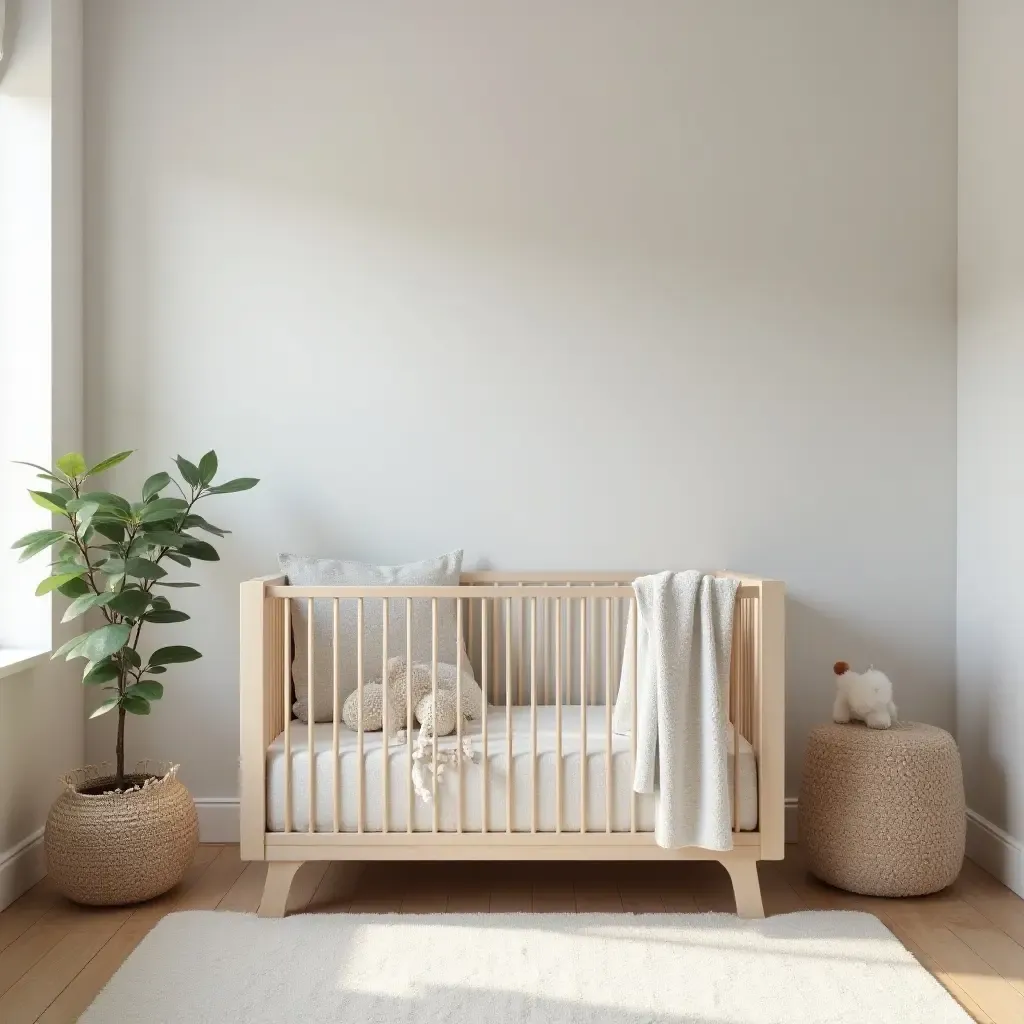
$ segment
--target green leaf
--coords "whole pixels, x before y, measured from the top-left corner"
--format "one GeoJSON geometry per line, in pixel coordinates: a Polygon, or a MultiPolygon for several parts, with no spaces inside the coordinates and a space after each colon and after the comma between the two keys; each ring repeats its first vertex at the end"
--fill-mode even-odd
{"type": "Polygon", "coordinates": [[[86,632],[75,637],[59,647],[51,656],[51,661],[63,655],[70,658],[74,650],[90,636],[90,633],[86,632]]]}
{"type": "Polygon", "coordinates": [[[202,457],[199,463],[198,469],[202,484],[207,485],[212,481],[216,473],[218,466],[218,459],[215,451],[211,450],[202,457]]]}
{"type": "Polygon", "coordinates": [[[86,474],[86,463],[83,456],[79,453],[70,453],[61,457],[56,460],[56,467],[69,478],[74,478],[86,474]]]}
{"type": "Polygon", "coordinates": [[[159,580],[161,581],[156,581],[154,585],[158,586],[176,588],[189,588],[198,587],[200,584],[196,582],[186,581],[169,581],[159,580]]]}
{"type": "Polygon", "coordinates": [[[24,548],[19,557],[18,561],[23,562],[46,550],[53,545],[53,541],[38,541],[24,548]]]}
{"type": "Polygon", "coordinates": [[[90,592],[78,597],[70,604],[61,621],[65,623],[74,619],[95,607],[99,607],[109,604],[116,596],[111,590],[103,593],[97,594],[90,592]]]}
{"type": "Polygon", "coordinates": [[[166,624],[186,621],[190,619],[189,615],[181,611],[172,609],[158,609],[150,611],[141,617],[147,622],[166,624]]]}
{"type": "Polygon", "coordinates": [[[157,666],[189,662],[196,660],[202,657],[201,653],[190,647],[184,646],[169,646],[158,649],[150,656],[149,666],[157,666]]]}
{"type": "Polygon", "coordinates": [[[126,589],[117,594],[109,605],[112,611],[131,619],[137,619],[146,609],[149,605],[149,594],[141,589],[126,589]]]}
{"type": "Polygon", "coordinates": [[[143,538],[146,542],[157,546],[175,548],[181,547],[183,544],[192,539],[186,535],[165,529],[156,528],[144,530],[143,538]]]}
{"type": "Polygon", "coordinates": [[[66,499],[55,493],[50,493],[41,491],[29,490],[29,493],[35,503],[45,509],[53,513],[61,515],[65,514],[66,499]]]}
{"type": "Polygon", "coordinates": [[[180,456],[176,457],[175,461],[182,476],[188,484],[194,487],[200,486],[202,482],[200,471],[194,464],[180,456]]]}
{"type": "Polygon", "coordinates": [[[94,517],[92,524],[93,528],[99,533],[110,540],[120,544],[123,542],[125,534],[125,527],[123,523],[112,518],[100,517],[94,517]]]}
{"type": "Polygon", "coordinates": [[[131,557],[125,562],[125,574],[133,577],[150,580],[157,580],[167,575],[166,571],[156,563],[146,558],[131,557]]]}
{"type": "MultiPolygon", "coordinates": [[[[86,475],[91,476],[101,473],[119,464],[128,458],[135,450],[128,450],[117,453],[103,460],[87,470],[86,475]]],[[[60,468],[59,461],[57,466],[60,468]]]]}
{"type": "Polygon", "coordinates": [[[141,511],[139,517],[140,521],[144,523],[162,521],[172,519],[188,507],[187,502],[179,498],[158,498],[145,505],[141,511]]]}
{"type": "Polygon", "coordinates": [[[52,470],[38,464],[33,463],[21,460],[12,460],[12,464],[16,464],[26,466],[32,468],[49,477],[53,476],[52,470]]]}
{"type": "Polygon", "coordinates": [[[191,566],[191,559],[177,552],[169,550],[165,552],[165,557],[169,558],[173,561],[187,568],[191,566]]]}
{"type": "Polygon", "coordinates": [[[84,594],[91,592],[90,588],[85,579],[81,577],[77,577],[56,588],[58,592],[65,597],[70,598],[76,598],[84,594]]]}
{"type": "Polygon", "coordinates": [[[259,482],[259,478],[238,478],[220,485],[209,488],[208,493],[213,494],[233,493],[250,489],[256,486],[259,482]]]}
{"type": "Polygon", "coordinates": [[[151,710],[149,701],[140,695],[126,692],[121,699],[121,706],[128,712],[137,715],[149,715],[151,710]]]}
{"type": "Polygon", "coordinates": [[[99,503],[86,501],[79,499],[74,499],[68,503],[67,511],[74,515],[79,533],[82,534],[90,525],[93,518],[100,509],[99,503]]]}
{"type": "Polygon", "coordinates": [[[122,623],[114,625],[106,625],[89,633],[84,642],[75,648],[72,656],[76,658],[84,657],[91,662],[98,662],[120,650],[127,642],[131,632],[131,626],[122,623]]]}
{"type": "Polygon", "coordinates": [[[83,676],[82,683],[86,685],[97,685],[111,681],[118,678],[120,674],[120,669],[116,662],[108,658],[90,665],[83,676]]]}
{"type": "Polygon", "coordinates": [[[85,574],[86,570],[84,567],[75,572],[67,572],[50,576],[40,582],[35,592],[36,596],[42,596],[49,593],[67,583],[73,579],[80,577],[85,574]]]}
{"type": "Polygon", "coordinates": [[[103,702],[90,714],[89,718],[92,719],[100,716],[114,709],[120,702],[120,697],[108,698],[103,702]]]}
{"type": "Polygon", "coordinates": [[[163,684],[155,680],[148,679],[144,679],[126,689],[125,696],[138,696],[150,701],[161,699],[163,695],[164,689],[163,684]]]}
{"type": "Polygon", "coordinates": [[[67,539],[69,535],[66,531],[54,530],[39,530],[28,534],[20,538],[11,545],[12,549],[16,549],[26,547],[43,540],[47,541],[46,547],[62,539],[67,539]]]}
{"type": "Polygon", "coordinates": [[[133,648],[125,647],[120,652],[120,658],[136,669],[141,667],[142,663],[141,658],[133,648]]]}
{"type": "Polygon", "coordinates": [[[207,561],[215,561],[219,560],[219,555],[212,545],[207,542],[195,539],[191,539],[180,546],[181,553],[195,559],[207,561]]]}
{"type": "Polygon", "coordinates": [[[163,666],[149,666],[146,671],[151,674],[162,674],[167,672],[167,668],[163,666]]]}
{"type": "Polygon", "coordinates": [[[230,533],[232,531],[225,530],[209,523],[203,517],[196,514],[190,514],[184,518],[182,529],[187,529],[198,528],[217,536],[222,537],[230,533]]]}
{"type": "Polygon", "coordinates": [[[124,559],[117,557],[111,557],[100,563],[97,567],[104,574],[112,576],[123,575],[125,571],[125,563],[124,559]]]}
{"type": "Polygon", "coordinates": [[[170,608],[170,602],[165,596],[156,596],[151,599],[151,604],[154,609],[165,609],[170,608]]]}
{"type": "Polygon", "coordinates": [[[68,540],[69,535],[65,531],[43,530],[31,533],[21,538],[13,544],[12,548],[24,548],[18,561],[24,561],[47,549],[57,543],[68,540]]]}
{"type": "Polygon", "coordinates": [[[131,512],[131,507],[129,502],[119,495],[105,491],[88,491],[79,496],[84,500],[100,504],[105,511],[120,513],[119,519],[129,516],[131,512]]]}
{"type": "Polygon", "coordinates": [[[170,483],[170,475],[165,472],[161,471],[147,478],[144,484],[142,491],[143,499],[148,502],[153,498],[165,487],[170,483]]]}

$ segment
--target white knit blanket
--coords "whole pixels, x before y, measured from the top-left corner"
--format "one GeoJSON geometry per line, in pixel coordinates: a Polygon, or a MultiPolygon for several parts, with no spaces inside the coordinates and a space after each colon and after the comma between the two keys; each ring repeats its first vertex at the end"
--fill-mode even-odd
{"type": "MultiPolygon", "coordinates": [[[[660,847],[675,849],[692,845],[718,851],[732,849],[731,821],[727,763],[728,688],[737,580],[702,575],[698,570],[680,573],[664,572],[634,580],[639,623],[628,623],[627,645],[637,625],[637,758],[634,791],[655,794],[655,838],[660,847]]],[[[621,685],[616,708],[616,730],[628,731],[627,721],[632,717],[630,685],[621,685]]],[[[623,684],[627,682],[627,667],[624,663],[623,684]]],[[[626,663],[631,659],[628,645],[626,663]]]]}

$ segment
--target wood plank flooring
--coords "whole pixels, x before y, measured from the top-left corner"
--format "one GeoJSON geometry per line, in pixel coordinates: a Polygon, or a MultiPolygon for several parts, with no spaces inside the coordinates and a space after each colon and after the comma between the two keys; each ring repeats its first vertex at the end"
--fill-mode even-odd
{"type": "MultiPolygon", "coordinates": [[[[308,863],[296,878],[289,907],[310,912],[594,912],[733,911],[732,896],[725,870],[713,863],[408,863],[368,863],[352,892],[335,865],[308,863]]],[[[75,906],[58,895],[45,879],[0,915],[0,1022],[6,1024],[74,1022],[122,962],[165,913],[198,908],[252,913],[259,903],[266,865],[242,863],[236,846],[201,846],[182,884],[163,898],[135,908],[92,909],[75,906]]],[[[824,886],[807,875],[797,847],[788,847],[786,861],[759,865],[767,913],[772,914],[808,909],[857,909],[876,914],[977,1021],[1005,1024],[1024,1022],[1024,902],[969,861],[955,885],[933,897],[896,901],[859,897],[824,886]]]]}

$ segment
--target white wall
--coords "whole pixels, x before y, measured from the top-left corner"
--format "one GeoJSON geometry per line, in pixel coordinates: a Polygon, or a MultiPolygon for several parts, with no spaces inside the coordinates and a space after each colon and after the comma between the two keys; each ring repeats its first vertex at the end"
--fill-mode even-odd
{"type": "Polygon", "coordinates": [[[1024,893],[1024,594],[1019,586],[1024,562],[1024,408],[1021,392],[1024,368],[1024,141],[1018,112],[1024,99],[1024,6],[1014,0],[972,0],[960,7],[959,78],[959,334],[957,723],[971,808],[1018,842],[1018,865],[1003,874],[1024,893]]]}
{"type": "MultiPolygon", "coordinates": [[[[83,436],[82,409],[82,291],[81,286],[82,214],[82,25],[80,0],[7,0],[9,65],[0,87],[0,104],[6,108],[24,101],[46,121],[46,131],[34,137],[35,154],[46,171],[50,202],[38,230],[48,234],[46,259],[36,269],[46,284],[43,299],[51,331],[31,344],[45,347],[47,370],[52,359],[53,374],[45,391],[44,458],[81,447],[83,436]]],[[[75,667],[58,662],[0,678],[0,909],[41,877],[44,867],[40,834],[50,805],[59,791],[59,777],[84,763],[83,693],[75,667]]],[[[59,610],[53,617],[53,636],[58,644],[69,638],[71,627],[59,625],[59,610]]],[[[33,601],[31,587],[19,590],[21,603],[33,601]]],[[[36,561],[33,580],[46,573],[45,562],[36,561]]],[[[3,536],[0,545],[6,548],[14,537],[3,536]]],[[[13,471],[6,465],[0,471],[6,478],[13,471]]],[[[0,345],[5,348],[12,338],[3,336],[0,345]]],[[[18,493],[18,502],[29,502],[23,493],[18,493]]],[[[0,578],[9,587],[10,576],[0,578]]]]}
{"type": "MultiPolygon", "coordinates": [[[[89,0],[86,16],[87,439],[92,454],[138,445],[142,452],[118,480],[135,484],[170,456],[216,446],[229,472],[263,477],[256,492],[221,499],[210,517],[236,531],[181,603],[195,618],[178,635],[206,652],[203,662],[168,675],[168,697],[148,722],[131,722],[130,753],[175,757],[199,797],[234,796],[237,752],[237,581],[273,569],[279,548],[397,562],[465,545],[468,564],[512,568],[734,567],[787,580],[789,603],[789,787],[795,794],[806,729],[829,714],[836,658],[890,670],[904,716],[952,726],[954,714],[956,11],[953,0],[883,4],[724,0],[657,5],[572,1],[538,12],[518,3],[270,2],[266,0],[89,0]]],[[[110,721],[89,728],[90,758],[111,750],[110,721]]]]}

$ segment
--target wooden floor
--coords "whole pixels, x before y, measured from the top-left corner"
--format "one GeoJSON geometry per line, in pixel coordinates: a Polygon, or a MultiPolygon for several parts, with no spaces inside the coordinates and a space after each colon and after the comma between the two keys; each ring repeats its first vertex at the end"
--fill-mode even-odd
{"type": "MultiPolygon", "coordinates": [[[[481,911],[592,912],[733,911],[726,871],[714,863],[539,863],[505,864],[467,863],[405,864],[400,862],[367,864],[354,895],[341,893],[340,872],[325,864],[306,864],[294,882],[291,909],[313,912],[477,912],[481,911]]],[[[0,915],[0,1021],[5,1024],[73,1022],[136,945],[164,914],[188,908],[251,912],[258,906],[266,865],[241,863],[237,846],[202,846],[182,885],[164,897],[136,908],[90,909],[75,906],[56,894],[45,879],[0,915]]],[[[841,908],[865,910],[878,916],[976,1020],[1001,1024],[1024,1022],[1024,902],[969,861],[956,884],[936,896],[913,900],[891,901],[858,897],[821,885],[806,874],[796,847],[789,847],[786,862],[760,865],[767,914],[809,909],[841,908]]]]}

